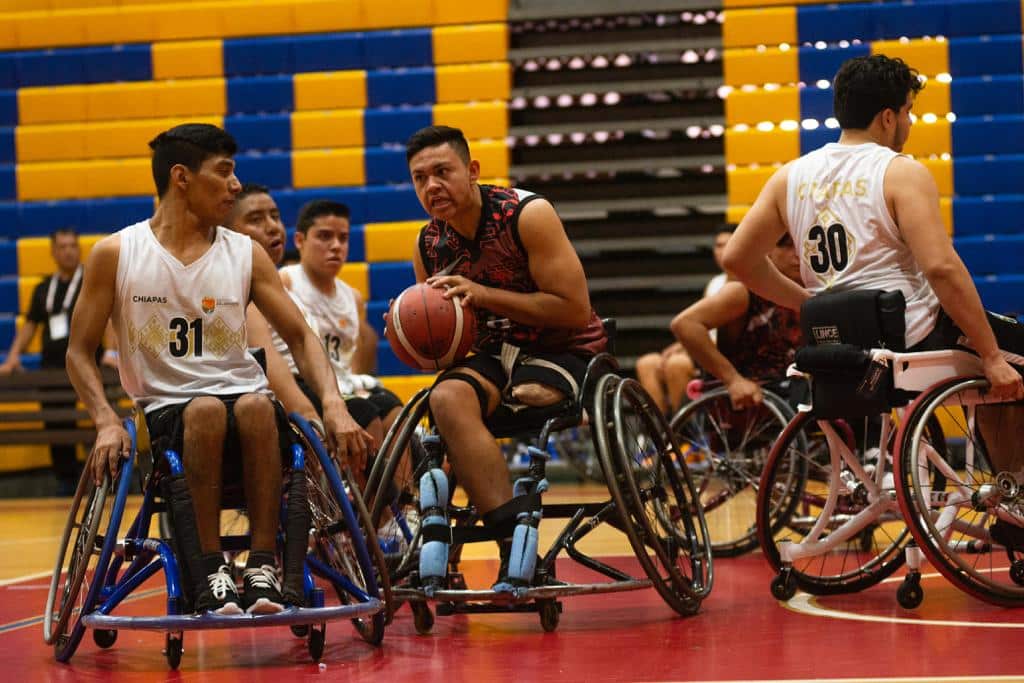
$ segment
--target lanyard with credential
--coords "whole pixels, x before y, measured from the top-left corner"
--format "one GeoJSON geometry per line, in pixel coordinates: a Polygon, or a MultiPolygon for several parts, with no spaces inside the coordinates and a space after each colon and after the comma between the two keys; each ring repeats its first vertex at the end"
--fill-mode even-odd
{"type": "MultiPolygon", "coordinates": [[[[81,281],[83,272],[83,266],[79,265],[71,281],[68,286],[60,311],[67,311],[70,307],[72,301],[81,281]]],[[[46,312],[49,316],[54,314],[54,302],[58,279],[57,274],[54,274],[50,280],[46,302],[46,312]]]]}

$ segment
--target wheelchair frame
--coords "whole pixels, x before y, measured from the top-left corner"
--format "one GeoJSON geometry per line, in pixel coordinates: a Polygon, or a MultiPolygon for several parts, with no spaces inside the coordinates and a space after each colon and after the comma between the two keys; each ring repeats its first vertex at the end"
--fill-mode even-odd
{"type": "MultiPolygon", "coordinates": [[[[695,614],[714,583],[708,532],[689,476],[666,421],[637,382],[617,377],[615,360],[608,354],[600,354],[590,361],[581,396],[593,399],[590,430],[612,496],[601,502],[540,505],[541,519],[568,519],[550,548],[542,553],[531,584],[509,591],[467,590],[458,568],[462,543],[492,539],[472,537],[478,517],[471,505],[459,508],[452,503],[455,484],[450,483],[446,509],[453,526],[453,541],[448,550],[446,584],[436,590],[425,590],[414,567],[422,541],[420,530],[412,531],[386,493],[418,425],[428,413],[429,389],[422,389],[405,407],[385,439],[367,485],[367,497],[375,524],[386,514],[394,515],[406,545],[391,573],[396,601],[410,601],[418,633],[429,633],[435,620],[426,602],[436,601],[438,614],[512,612],[539,612],[542,627],[549,632],[557,627],[562,606],[559,598],[574,595],[627,591],[654,586],[670,606],[682,615],[695,614]],[[585,554],[575,545],[603,522],[610,522],[625,532],[648,578],[637,578],[585,554]],[[658,484],[647,489],[637,483],[639,462],[627,466],[622,430],[627,405],[641,421],[646,421],[653,450],[648,454],[662,464],[658,484]],[[674,526],[672,541],[654,543],[654,558],[650,557],[644,539],[652,536],[652,522],[642,508],[657,505],[685,527],[685,540],[674,526]],[[570,584],[554,581],[555,559],[563,551],[578,564],[610,578],[609,582],[570,584]],[[683,572],[674,564],[686,556],[690,564],[683,572]],[[460,529],[469,529],[463,542],[458,539],[460,529]],[[634,517],[647,527],[638,531],[634,517]],[[666,457],[675,459],[665,467],[666,457]]],[[[530,462],[526,476],[518,481],[515,489],[539,494],[546,490],[545,466],[549,456],[543,448],[551,433],[583,423],[583,401],[545,417],[535,444],[529,448],[530,462]]],[[[416,474],[409,479],[415,486],[416,474]]]]}
{"type": "MultiPolygon", "coordinates": [[[[295,633],[307,635],[310,656],[318,662],[324,650],[326,621],[371,618],[374,627],[361,635],[372,633],[376,645],[383,634],[384,604],[378,594],[374,568],[364,534],[352,531],[373,527],[358,520],[349,497],[350,493],[361,507],[357,487],[346,486],[312,427],[297,414],[290,417],[317,461],[344,516],[334,524],[348,532],[363,579],[362,587],[308,550],[308,538],[300,539],[305,546],[302,581],[305,603],[312,607],[290,607],[277,614],[227,616],[182,614],[186,602],[178,560],[167,540],[146,537],[153,515],[165,508],[166,503],[156,500],[158,475],[150,474],[143,484],[143,503],[124,537],[118,535],[138,456],[135,422],[130,418],[123,420],[131,440],[131,455],[123,461],[113,483],[106,474],[102,486],[95,487],[88,465],[79,483],[59,549],[44,616],[44,640],[54,646],[56,660],[66,663],[73,656],[87,628],[94,629],[94,641],[102,648],[113,646],[119,629],[165,631],[165,654],[170,668],[177,669],[183,650],[183,631],[251,627],[292,626],[295,633]],[[167,615],[147,617],[118,616],[111,614],[132,592],[163,569],[167,595],[167,615]],[[314,584],[314,574],[330,582],[338,592],[349,594],[349,604],[325,607],[323,589],[314,584]],[[75,538],[67,571],[63,568],[73,534],[75,538]],[[89,497],[82,519],[76,517],[85,497],[89,497]],[[91,571],[84,599],[80,598],[83,585],[91,571]],[[99,556],[94,567],[88,568],[93,555],[99,556]],[[99,527],[105,516],[107,525],[102,532],[99,527]],[[108,506],[109,493],[115,496],[108,506]]],[[[290,462],[293,477],[308,477],[304,445],[292,445],[290,462]]],[[[225,551],[247,549],[247,536],[225,536],[220,540],[225,551]]],[[[165,453],[172,475],[184,472],[181,460],[172,450],[165,453]]],[[[338,529],[313,529],[318,533],[338,533],[338,529]]]]}

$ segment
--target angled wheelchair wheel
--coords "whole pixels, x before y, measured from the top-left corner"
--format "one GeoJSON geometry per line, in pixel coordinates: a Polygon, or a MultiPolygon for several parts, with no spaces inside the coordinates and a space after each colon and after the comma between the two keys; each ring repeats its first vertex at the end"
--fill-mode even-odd
{"type": "Polygon", "coordinates": [[[1020,444],[1024,418],[1022,404],[996,404],[986,400],[989,383],[981,378],[953,378],[927,390],[912,404],[899,438],[897,485],[900,505],[918,543],[928,560],[954,585],[976,598],[1002,606],[1024,606],[1024,478],[1020,444]]]}
{"type": "MultiPolygon", "coordinates": [[[[366,597],[382,599],[386,604],[390,602],[390,585],[381,555],[369,546],[376,546],[375,535],[357,486],[343,477],[315,434],[307,433],[305,427],[299,423],[308,451],[317,455],[307,459],[305,467],[308,503],[310,508],[312,529],[310,541],[313,552],[320,562],[330,570],[325,577],[331,583],[340,602],[346,604],[365,601],[366,597]]],[[[351,619],[353,625],[364,640],[375,645],[382,643],[387,614],[379,612],[368,616],[351,619]]]]}
{"type": "Polygon", "coordinates": [[[757,492],[762,471],[772,445],[792,417],[792,410],[782,398],[766,389],[762,405],[737,411],[732,408],[728,393],[724,388],[708,393],[683,407],[672,419],[671,426],[679,446],[685,465],[694,481],[712,540],[712,551],[716,557],[729,557],[739,555],[754,549],[758,543],[755,524],[757,492]]]}
{"type": "Polygon", "coordinates": [[[763,553],[771,566],[778,572],[783,569],[780,543],[814,540],[829,544],[829,548],[810,556],[795,559],[786,574],[793,577],[796,587],[811,594],[822,595],[855,592],[876,584],[889,576],[904,563],[906,546],[912,537],[891,499],[894,495],[892,478],[887,471],[881,490],[882,509],[867,524],[852,526],[857,515],[869,507],[868,495],[863,484],[855,478],[838,452],[833,454],[826,439],[824,429],[829,427],[861,466],[879,467],[888,465],[867,462],[863,453],[855,446],[852,431],[843,420],[818,421],[812,412],[801,412],[791,421],[773,447],[762,475],[757,503],[758,536],[763,553]],[[833,534],[842,534],[833,545],[828,538],[833,534]]]}
{"type": "Polygon", "coordinates": [[[711,549],[706,526],[689,473],[681,464],[682,458],[666,421],[637,382],[608,375],[598,383],[594,398],[595,432],[598,449],[613,498],[623,517],[623,528],[641,565],[666,603],[682,615],[696,614],[702,600],[710,591],[713,581],[711,549]]]}
{"type": "Polygon", "coordinates": [[[102,486],[97,487],[92,481],[91,468],[87,462],[72,502],[60,545],[44,613],[44,641],[54,646],[55,659],[62,662],[70,660],[80,643],[85,631],[80,618],[93,610],[100,601],[101,592],[106,584],[126,500],[131,483],[134,454],[124,462],[112,488],[109,475],[105,475],[102,486]]]}

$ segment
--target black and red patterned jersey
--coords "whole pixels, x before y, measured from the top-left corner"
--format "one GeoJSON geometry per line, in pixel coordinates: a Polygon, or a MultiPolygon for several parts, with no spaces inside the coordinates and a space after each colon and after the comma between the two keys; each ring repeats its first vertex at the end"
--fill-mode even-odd
{"type": "Polygon", "coordinates": [[[775,304],[749,292],[749,302],[739,334],[731,340],[719,329],[717,340],[718,349],[732,364],[741,375],[749,379],[764,380],[777,380],[785,377],[786,368],[793,362],[796,350],[802,343],[798,312],[775,304]]]}
{"type": "MultiPolygon", "coordinates": [[[[527,253],[521,242],[518,229],[518,219],[522,207],[541,196],[526,191],[481,184],[482,211],[475,237],[471,239],[461,235],[444,220],[433,219],[421,230],[418,240],[419,252],[428,277],[440,273],[462,276],[487,287],[525,293],[538,292],[539,288],[530,274],[527,253]]],[[[589,324],[584,328],[576,329],[532,326],[518,322],[477,307],[477,337],[475,351],[498,354],[504,341],[519,347],[525,352],[571,352],[583,355],[592,355],[605,349],[607,341],[601,321],[592,309],[589,324]]]]}

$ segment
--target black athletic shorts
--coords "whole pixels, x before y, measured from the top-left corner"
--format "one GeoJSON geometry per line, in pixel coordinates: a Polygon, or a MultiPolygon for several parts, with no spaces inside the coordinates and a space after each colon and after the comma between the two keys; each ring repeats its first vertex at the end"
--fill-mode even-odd
{"type": "MultiPolygon", "coordinates": [[[[371,395],[370,399],[359,397],[349,397],[344,400],[349,413],[360,426],[365,429],[375,419],[382,417],[381,408],[373,401],[371,395]]],[[[319,415],[323,415],[322,403],[320,399],[308,384],[300,376],[296,375],[294,377],[297,384],[310,401],[319,415]]],[[[396,401],[401,405],[396,396],[396,401]]]]}
{"type": "MultiPolygon", "coordinates": [[[[570,398],[577,397],[586,373],[589,358],[571,353],[539,353],[530,355],[521,355],[513,368],[510,386],[516,386],[527,383],[538,383],[557,389],[570,398]],[[552,364],[560,368],[564,373],[551,367],[552,364]]],[[[445,375],[455,372],[460,368],[468,368],[477,372],[489,381],[501,392],[505,389],[508,378],[499,358],[488,354],[480,353],[461,360],[446,370],[439,380],[443,380],[445,375]]]]}
{"type": "MultiPolygon", "coordinates": [[[[173,450],[182,458],[184,427],[183,413],[192,400],[163,407],[146,414],[146,421],[153,452],[159,462],[167,450],[173,450]]],[[[241,480],[241,449],[237,421],[234,414],[234,405],[243,394],[212,396],[221,400],[227,408],[227,425],[223,448],[222,469],[224,482],[235,482],[241,480]]],[[[282,454],[287,453],[292,443],[292,434],[288,419],[280,402],[274,401],[279,443],[282,454]]],[[[283,461],[283,465],[287,467],[290,463],[283,461]]]]}

